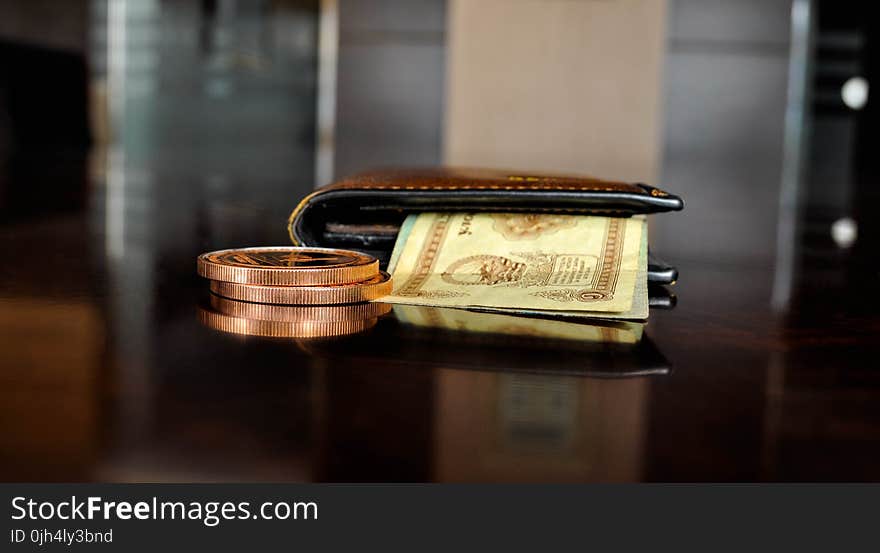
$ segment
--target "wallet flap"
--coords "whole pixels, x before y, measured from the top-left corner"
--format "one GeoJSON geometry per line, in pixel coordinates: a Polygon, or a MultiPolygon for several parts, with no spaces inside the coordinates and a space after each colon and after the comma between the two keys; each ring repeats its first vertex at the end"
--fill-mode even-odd
{"type": "MultiPolygon", "coordinates": [[[[308,246],[336,247],[360,250],[375,256],[385,265],[394,246],[399,228],[409,213],[451,211],[483,211],[545,213],[621,216],[679,210],[684,206],[681,198],[645,184],[608,181],[586,176],[530,175],[513,171],[455,168],[393,169],[363,173],[320,188],[302,200],[290,216],[288,227],[292,243],[308,246]]],[[[668,283],[676,279],[675,269],[653,261],[649,266],[649,277],[652,282],[668,283]]]]}
{"type": "Polygon", "coordinates": [[[344,179],[328,186],[325,190],[357,189],[378,190],[401,190],[413,192],[438,191],[456,192],[465,191],[495,191],[511,193],[528,192],[577,192],[584,193],[595,192],[620,193],[672,199],[658,203],[665,209],[681,209],[679,201],[667,193],[647,185],[604,180],[589,176],[578,176],[549,174],[531,175],[520,172],[494,169],[439,167],[438,168],[390,169],[365,172],[344,179]]]}
{"type": "MultiPolygon", "coordinates": [[[[317,190],[302,201],[290,216],[289,231],[294,244],[315,245],[326,242],[324,235],[328,228],[357,225],[357,232],[348,232],[350,238],[357,234],[365,238],[368,246],[372,235],[379,242],[383,242],[388,229],[398,227],[408,214],[427,211],[517,211],[625,216],[683,209],[682,199],[656,188],[645,184],[608,181],[586,176],[532,175],[500,170],[455,168],[433,168],[429,169],[395,169],[369,172],[350,177],[317,190]]],[[[331,229],[330,236],[344,240],[346,232],[334,233],[331,229]]]]}

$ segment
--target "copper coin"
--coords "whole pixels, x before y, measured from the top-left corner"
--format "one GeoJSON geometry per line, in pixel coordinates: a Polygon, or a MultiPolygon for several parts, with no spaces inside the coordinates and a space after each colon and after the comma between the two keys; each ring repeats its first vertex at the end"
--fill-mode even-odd
{"type": "Polygon", "coordinates": [[[280,247],[258,247],[223,250],[201,254],[196,261],[198,274],[210,280],[232,283],[277,286],[322,286],[360,282],[376,276],[379,271],[377,259],[369,255],[348,250],[284,246],[280,247]]]}
{"type": "Polygon", "coordinates": [[[343,305],[282,305],[250,302],[231,299],[212,294],[210,298],[211,307],[220,313],[235,317],[268,321],[291,322],[332,322],[355,321],[379,317],[391,311],[392,305],[383,303],[362,303],[343,305]]]}
{"type": "Polygon", "coordinates": [[[381,271],[378,275],[362,282],[329,286],[259,286],[217,281],[211,281],[210,288],[213,293],[228,298],[250,302],[289,305],[333,305],[355,303],[375,300],[391,293],[392,285],[391,276],[381,271]]]}
{"type": "Polygon", "coordinates": [[[270,337],[297,338],[314,338],[339,336],[351,334],[366,330],[376,325],[377,317],[350,321],[304,321],[300,322],[280,321],[270,321],[231,316],[213,310],[200,307],[198,313],[200,322],[213,329],[225,332],[244,335],[270,337]]]}

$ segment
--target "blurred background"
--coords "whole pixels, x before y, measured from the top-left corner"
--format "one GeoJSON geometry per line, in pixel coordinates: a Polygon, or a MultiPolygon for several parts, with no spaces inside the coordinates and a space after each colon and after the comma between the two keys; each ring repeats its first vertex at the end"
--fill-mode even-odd
{"type": "MultiPolygon", "coordinates": [[[[309,371],[294,376],[267,368],[252,380],[245,373],[252,353],[264,360],[286,359],[286,351],[217,343],[192,332],[193,257],[202,250],[286,242],[285,219],[297,202],[316,186],[373,166],[442,164],[578,173],[655,184],[685,198],[686,209],[651,221],[651,249],[682,270],[681,298],[700,297],[716,313],[754,309],[742,326],[757,335],[786,326],[794,310],[802,322],[832,298],[846,314],[869,313],[876,279],[879,113],[871,88],[878,79],[880,24],[864,2],[817,0],[3,0],[0,4],[0,244],[9,257],[0,271],[4,352],[1,466],[18,479],[315,478],[307,466],[290,462],[315,443],[312,411],[294,407],[287,422],[279,423],[272,406],[313,402],[322,380],[309,371]],[[215,375],[197,359],[206,347],[216,348],[216,359],[238,359],[238,370],[215,375]],[[718,290],[718,277],[736,270],[738,284],[718,290]],[[237,445],[220,445],[231,434],[237,445]]],[[[724,479],[816,476],[821,465],[788,474],[760,437],[785,427],[779,376],[792,359],[740,351],[729,358],[730,400],[762,406],[746,416],[747,437],[735,443],[719,439],[703,465],[676,466],[660,453],[657,465],[636,467],[620,479],[708,476],[724,479]]],[[[654,391],[648,442],[660,445],[684,409],[672,394],[654,391]]],[[[417,462],[398,467],[405,479],[429,478],[417,462]]],[[[699,378],[686,385],[710,398],[718,385],[699,378]]],[[[710,420],[700,429],[708,437],[731,420],[710,420]]],[[[661,324],[653,334],[674,344],[678,335],[661,324]]],[[[646,409],[643,396],[620,389],[624,396],[646,409]]],[[[316,477],[357,479],[359,474],[340,472],[316,477]]],[[[425,457],[429,447],[406,442],[425,457]]],[[[410,384],[423,391],[423,374],[410,384]]]]}
{"type": "Polygon", "coordinates": [[[854,235],[874,235],[871,218],[859,214],[874,200],[876,113],[868,94],[877,63],[874,24],[858,2],[714,0],[576,1],[317,0],[91,1],[52,2],[3,2],[0,15],[0,154],[3,158],[0,203],[2,217],[24,216],[28,210],[67,209],[90,202],[102,205],[108,249],[120,251],[126,240],[157,220],[156,211],[172,201],[191,225],[205,225],[234,242],[235,218],[246,210],[266,210],[266,230],[275,229],[296,201],[316,186],[373,166],[452,164],[570,172],[657,184],[687,198],[684,213],[657,219],[651,241],[659,254],[686,259],[710,255],[721,261],[779,264],[774,289],[753,292],[787,302],[802,250],[792,246],[803,233],[815,238],[815,247],[855,246],[854,235]],[[52,178],[81,166],[82,182],[52,178]],[[23,175],[41,186],[21,186],[23,175]],[[147,189],[151,200],[135,201],[147,189]]]}

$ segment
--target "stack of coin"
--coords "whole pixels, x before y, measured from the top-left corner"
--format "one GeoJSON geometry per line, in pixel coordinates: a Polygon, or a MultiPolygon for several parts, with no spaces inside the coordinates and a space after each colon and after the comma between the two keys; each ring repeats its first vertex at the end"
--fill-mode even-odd
{"type": "Polygon", "coordinates": [[[375,324],[377,317],[388,311],[390,306],[364,303],[389,294],[392,286],[391,277],[386,273],[379,271],[378,262],[374,257],[354,251],[323,248],[279,247],[257,247],[216,251],[199,255],[197,262],[198,274],[210,280],[211,307],[200,309],[200,319],[207,325],[220,330],[250,335],[305,337],[332,336],[361,331],[375,324]]]}

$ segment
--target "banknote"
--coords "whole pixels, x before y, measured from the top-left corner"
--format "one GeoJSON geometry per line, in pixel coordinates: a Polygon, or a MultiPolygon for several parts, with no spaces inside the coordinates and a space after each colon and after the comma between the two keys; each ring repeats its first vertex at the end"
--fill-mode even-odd
{"type": "Polygon", "coordinates": [[[404,304],[557,314],[561,315],[642,318],[647,315],[646,264],[646,231],[644,218],[615,218],[550,214],[488,213],[424,213],[408,217],[401,229],[389,266],[394,278],[394,290],[382,301],[404,304]],[[644,287],[644,297],[638,297],[637,282],[644,287]]]}
{"type": "Polygon", "coordinates": [[[639,257],[640,261],[639,265],[640,269],[637,273],[632,305],[628,311],[620,312],[603,312],[567,310],[546,310],[523,308],[492,308],[470,307],[471,310],[535,316],[551,316],[559,318],[597,318],[613,320],[646,320],[649,315],[649,294],[647,280],[647,232],[643,232],[639,257]]]}

